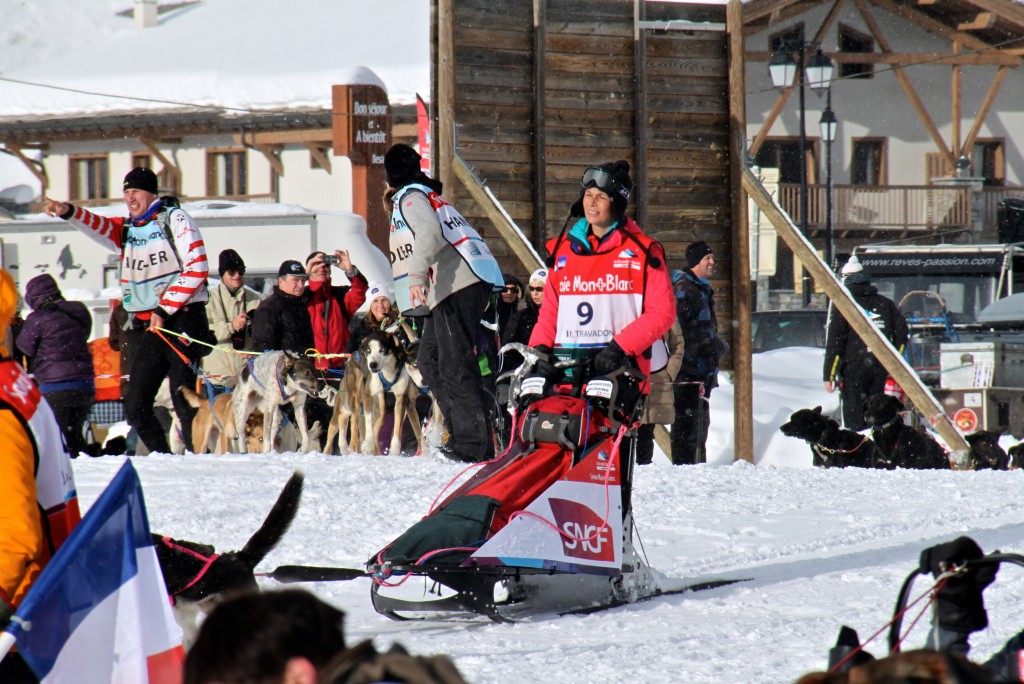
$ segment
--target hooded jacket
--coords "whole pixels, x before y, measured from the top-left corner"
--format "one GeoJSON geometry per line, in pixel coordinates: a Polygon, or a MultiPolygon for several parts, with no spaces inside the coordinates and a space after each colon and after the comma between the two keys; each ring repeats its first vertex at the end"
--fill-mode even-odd
{"type": "Polygon", "coordinates": [[[91,316],[84,303],[64,300],[57,282],[48,274],[42,274],[29,281],[26,287],[25,302],[33,311],[27,316],[16,341],[16,348],[30,358],[30,369],[45,393],[48,384],[80,381],[89,386],[71,387],[67,388],[93,391],[94,373],[92,358],[88,345],[92,323],[91,316]]]}
{"type": "MultiPolygon", "coordinates": [[[[861,338],[852,329],[847,321],[834,307],[828,321],[823,379],[827,381],[834,381],[837,376],[842,376],[845,366],[858,366],[871,362],[876,362],[874,355],[861,338]]],[[[868,282],[848,282],[847,287],[857,304],[866,311],[881,333],[886,336],[897,350],[902,350],[906,346],[908,339],[908,327],[905,319],[894,302],[883,295],[878,294],[877,288],[868,282]]]]}

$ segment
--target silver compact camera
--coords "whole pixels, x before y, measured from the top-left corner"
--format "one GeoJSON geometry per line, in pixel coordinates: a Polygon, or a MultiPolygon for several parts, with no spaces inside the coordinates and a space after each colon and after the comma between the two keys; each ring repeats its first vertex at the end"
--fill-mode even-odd
{"type": "Polygon", "coordinates": [[[338,257],[334,255],[324,255],[322,258],[322,262],[326,265],[337,265],[340,261],[338,257]]]}

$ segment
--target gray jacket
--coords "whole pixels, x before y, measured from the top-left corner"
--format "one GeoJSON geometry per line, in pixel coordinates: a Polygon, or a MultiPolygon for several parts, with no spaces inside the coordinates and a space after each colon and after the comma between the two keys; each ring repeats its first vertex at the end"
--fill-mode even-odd
{"type": "Polygon", "coordinates": [[[398,208],[414,236],[413,253],[409,260],[409,285],[428,288],[427,300],[429,308],[433,309],[442,301],[452,294],[482,281],[455,248],[444,238],[434,211],[426,194],[413,190],[404,195],[398,208]]]}

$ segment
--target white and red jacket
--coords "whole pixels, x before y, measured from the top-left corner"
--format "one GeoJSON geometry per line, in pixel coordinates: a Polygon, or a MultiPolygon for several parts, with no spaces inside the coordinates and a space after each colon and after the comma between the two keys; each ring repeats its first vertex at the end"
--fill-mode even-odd
{"type": "Polygon", "coordinates": [[[208,301],[207,281],[209,268],[205,246],[201,234],[191,217],[179,208],[164,209],[156,206],[157,200],[147,213],[148,218],[135,221],[121,217],[109,218],[97,215],[81,207],[73,207],[73,213],[64,218],[102,245],[118,253],[121,259],[121,282],[123,305],[128,312],[139,313],[160,309],[165,317],[171,316],[188,304],[208,301]]]}
{"type": "Polygon", "coordinates": [[[624,226],[613,229],[595,249],[583,243],[587,227],[585,219],[581,220],[564,240],[549,242],[549,249],[556,249],[545,287],[543,305],[529,341],[530,346],[544,345],[552,348],[601,349],[613,340],[634,360],[639,370],[647,377],[650,373],[650,357],[646,352],[669,330],[676,318],[673,292],[662,246],[643,234],[635,222],[628,218],[624,226]],[[649,255],[659,260],[657,266],[652,265],[649,255]]]}

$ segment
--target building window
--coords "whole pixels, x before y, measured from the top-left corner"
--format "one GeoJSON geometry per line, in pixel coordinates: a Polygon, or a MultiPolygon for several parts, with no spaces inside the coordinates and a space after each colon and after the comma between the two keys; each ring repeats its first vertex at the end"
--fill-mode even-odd
{"type": "Polygon", "coordinates": [[[775,52],[788,51],[792,53],[795,61],[800,44],[804,42],[804,25],[801,22],[788,29],[772,35],[768,39],[768,47],[770,52],[775,52]]]}
{"type": "MultiPolygon", "coordinates": [[[[785,184],[800,184],[800,149],[799,138],[777,138],[764,140],[755,158],[755,165],[764,168],[779,168],[779,182],[785,184]]],[[[807,183],[812,184],[817,183],[817,158],[814,141],[805,139],[805,150],[807,166],[807,183]]]]}
{"type": "Polygon", "coordinates": [[[132,168],[141,168],[152,169],[152,165],[151,156],[147,154],[134,154],[132,157],[132,168]]]}
{"type": "Polygon", "coordinates": [[[972,148],[971,163],[971,175],[984,178],[984,186],[1003,186],[1005,182],[1005,153],[1004,140],[977,140],[972,148]]]}
{"type": "MultiPolygon", "coordinates": [[[[838,28],[838,43],[840,52],[853,53],[874,53],[874,39],[844,24],[840,24],[838,28]]],[[[873,77],[873,64],[844,63],[840,65],[839,74],[840,78],[856,78],[869,79],[873,77]]]]}
{"type": "Polygon", "coordinates": [[[109,184],[108,161],[107,156],[91,156],[89,157],[72,157],[69,161],[69,197],[70,201],[110,199],[109,184]]]}
{"type": "Polygon", "coordinates": [[[886,184],[886,167],[885,163],[886,153],[885,139],[879,138],[862,138],[853,140],[853,151],[851,183],[857,185],[877,186],[886,184]]]}
{"type": "Polygon", "coordinates": [[[207,152],[207,196],[242,196],[247,195],[247,173],[246,152],[233,150],[216,150],[207,152]]]}

